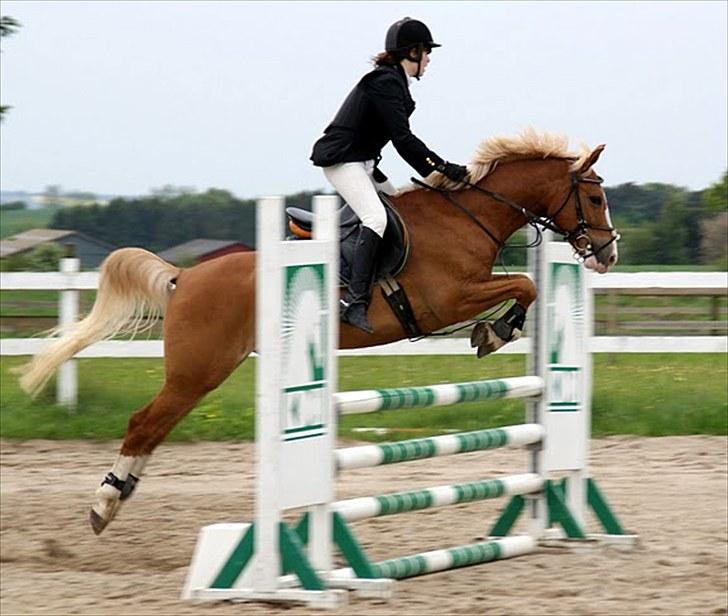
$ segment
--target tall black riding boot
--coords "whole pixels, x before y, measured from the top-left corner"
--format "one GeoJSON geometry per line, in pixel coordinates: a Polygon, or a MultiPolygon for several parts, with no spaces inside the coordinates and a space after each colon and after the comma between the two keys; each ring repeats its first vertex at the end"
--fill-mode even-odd
{"type": "Polygon", "coordinates": [[[355,247],[351,277],[348,290],[340,303],[340,319],[368,333],[374,333],[367,319],[367,310],[369,305],[371,288],[376,270],[377,257],[381,239],[378,234],[368,227],[362,227],[355,247]]]}

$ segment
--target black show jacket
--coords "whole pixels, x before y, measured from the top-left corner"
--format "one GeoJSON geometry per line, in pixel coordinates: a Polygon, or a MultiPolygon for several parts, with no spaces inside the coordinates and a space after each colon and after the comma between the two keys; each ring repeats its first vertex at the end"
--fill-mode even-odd
{"type": "Polygon", "coordinates": [[[432,172],[443,160],[411,132],[408,119],[416,107],[410,95],[407,77],[400,65],[377,67],[362,78],[347,97],[333,120],[325,130],[323,136],[314,144],[311,159],[316,166],[324,167],[346,162],[379,160],[382,149],[390,140],[399,154],[423,177],[432,172]]]}

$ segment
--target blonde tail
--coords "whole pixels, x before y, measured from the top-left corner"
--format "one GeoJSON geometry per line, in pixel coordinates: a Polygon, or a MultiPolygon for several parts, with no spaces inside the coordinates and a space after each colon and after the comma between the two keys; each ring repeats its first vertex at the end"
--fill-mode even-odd
{"type": "Polygon", "coordinates": [[[140,248],[124,248],[112,252],[102,264],[96,300],[90,313],[65,331],[58,329],[53,332],[62,334],[40,352],[27,364],[19,368],[21,387],[32,396],[37,395],[58,367],[75,354],[94,343],[124,333],[134,334],[150,329],[164,312],[173,288],[171,281],[179,274],[180,269],[168,263],[156,255],[140,248]]]}

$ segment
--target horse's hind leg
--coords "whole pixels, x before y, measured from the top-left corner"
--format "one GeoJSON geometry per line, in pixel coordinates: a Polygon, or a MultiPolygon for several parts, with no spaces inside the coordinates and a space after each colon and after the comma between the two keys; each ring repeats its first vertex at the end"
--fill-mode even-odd
{"type": "Polygon", "coordinates": [[[115,516],[122,502],[131,495],[154,448],[159,443],[181,418],[185,416],[207,391],[175,389],[166,383],[162,390],[150,403],[134,414],[130,420],[125,440],[115,463],[96,492],[96,501],[91,509],[89,519],[95,534],[100,534],[115,516]]]}
{"type": "Polygon", "coordinates": [[[253,257],[241,256],[229,259],[222,258],[209,261],[179,274],[176,290],[167,308],[164,324],[165,370],[166,378],[164,386],[154,399],[130,418],[127,431],[117,461],[96,493],[96,500],[91,510],[90,519],[94,532],[99,535],[115,516],[122,502],[131,495],[143,469],[153,451],[174,427],[206,394],[219,386],[255,347],[255,262],[253,257]]]}
{"type": "Polygon", "coordinates": [[[173,343],[167,345],[167,379],[160,393],[148,404],[130,418],[126,435],[116,462],[96,492],[96,501],[90,511],[90,523],[95,533],[100,534],[116,514],[123,501],[131,495],[144,467],[153,451],[176,425],[199,401],[202,397],[219,386],[249,353],[252,344],[249,340],[244,346],[245,352],[241,353],[232,348],[216,350],[212,346],[206,352],[200,348],[194,353],[183,354],[173,343]]]}

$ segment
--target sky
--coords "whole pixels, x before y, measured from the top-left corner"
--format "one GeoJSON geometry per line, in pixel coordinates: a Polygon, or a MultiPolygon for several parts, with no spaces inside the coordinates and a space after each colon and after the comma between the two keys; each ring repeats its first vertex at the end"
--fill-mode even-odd
{"type": "MultiPolygon", "coordinates": [[[[19,32],[1,40],[0,100],[12,108],[0,128],[0,185],[3,190],[43,191],[48,184],[100,194],[141,195],[164,185],[227,189],[242,198],[325,189],[324,174],[309,161],[311,148],[357,80],[371,68],[370,57],[382,50],[388,25],[406,15],[424,21],[442,47],[433,51],[427,74],[410,88],[418,107],[410,120],[413,132],[444,159],[465,164],[483,138],[516,134],[527,127],[567,135],[572,146],[607,144],[597,168],[608,184],[663,182],[698,190],[717,182],[728,166],[728,20],[727,1],[569,2],[345,2],[129,1],[45,2],[4,0],[1,13],[22,22],[19,32]]],[[[390,145],[385,148],[381,168],[401,187],[415,174],[390,145]]]]}

